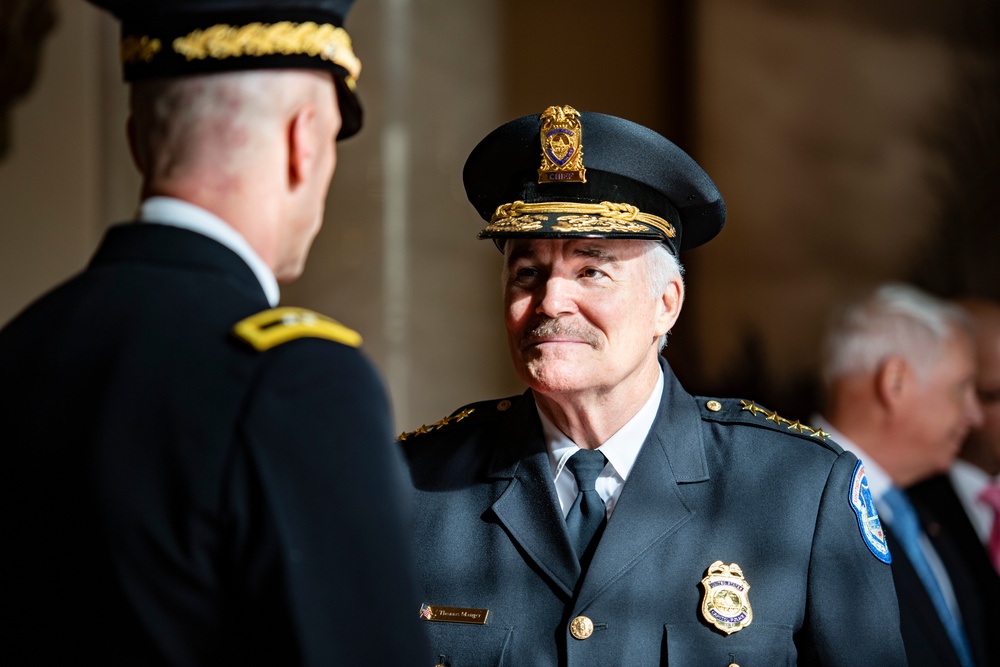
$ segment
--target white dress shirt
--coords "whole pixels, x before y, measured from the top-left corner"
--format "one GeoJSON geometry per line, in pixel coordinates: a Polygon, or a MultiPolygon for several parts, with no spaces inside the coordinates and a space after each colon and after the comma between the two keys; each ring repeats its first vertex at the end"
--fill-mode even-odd
{"type": "Polygon", "coordinates": [[[273,272],[254,250],[242,235],[220,218],[206,210],[188,202],[174,198],[157,196],[146,199],[141,203],[137,217],[140,222],[166,225],[180,228],[195,232],[214,240],[225,246],[242,258],[256,276],[271,307],[277,306],[280,298],[279,286],[273,272]]]}
{"type": "Polygon", "coordinates": [[[957,458],[949,472],[949,477],[953,487],[964,509],[980,540],[984,546],[988,544],[994,518],[994,512],[990,506],[979,500],[979,496],[989,483],[1000,484],[1000,476],[992,477],[977,466],[957,458]]]}
{"type": "MultiPolygon", "coordinates": [[[[884,494],[895,486],[891,478],[880,465],[859,446],[844,435],[822,417],[811,420],[825,431],[829,432],[833,440],[843,448],[855,454],[862,462],[879,518],[891,527],[892,523],[892,511],[888,504],[882,501],[884,494]]],[[[950,578],[944,565],[926,534],[922,531],[919,538],[920,545],[935,578],[954,617],[961,620],[961,614],[950,578]]]]}
{"type": "MultiPolygon", "coordinates": [[[[656,417],[664,385],[663,373],[660,369],[658,380],[646,402],[634,417],[597,449],[607,458],[608,463],[597,479],[595,487],[606,506],[607,517],[610,518],[621,491],[656,417]]],[[[577,445],[558,429],[536,406],[543,428],[543,433],[548,451],[557,493],[564,517],[568,514],[578,494],[577,482],[571,472],[565,468],[566,461],[580,449],[577,445]]]]}

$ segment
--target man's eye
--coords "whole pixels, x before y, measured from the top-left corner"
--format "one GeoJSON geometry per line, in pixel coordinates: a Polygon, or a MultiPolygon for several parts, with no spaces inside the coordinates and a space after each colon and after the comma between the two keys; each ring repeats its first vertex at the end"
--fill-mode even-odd
{"type": "Polygon", "coordinates": [[[522,267],[515,270],[514,275],[516,280],[522,281],[531,279],[538,275],[538,270],[533,267],[522,267]]]}
{"type": "Polygon", "coordinates": [[[587,278],[597,278],[605,275],[603,271],[592,267],[584,268],[580,273],[581,276],[587,278]]]}

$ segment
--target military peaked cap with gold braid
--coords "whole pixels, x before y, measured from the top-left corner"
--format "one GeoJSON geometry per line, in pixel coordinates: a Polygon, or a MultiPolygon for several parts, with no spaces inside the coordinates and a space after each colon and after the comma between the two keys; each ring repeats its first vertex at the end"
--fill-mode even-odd
{"type": "Polygon", "coordinates": [[[260,312],[237,323],[233,329],[235,335],[247,342],[259,351],[264,351],[290,341],[307,337],[322,338],[353,347],[359,347],[362,341],[360,334],[330,318],[302,308],[281,307],[260,312]]]}
{"type": "Polygon", "coordinates": [[[354,0],[89,0],[94,4],[106,9],[121,20],[121,56],[125,81],[134,81],[158,77],[253,69],[290,68],[326,69],[333,72],[343,122],[338,139],[349,137],[361,128],[362,113],[355,89],[362,65],[354,53],[350,37],[341,26],[354,0]]]}
{"type": "Polygon", "coordinates": [[[506,238],[556,238],[589,237],[659,240],[674,254],[705,243],[719,233],[725,223],[725,206],[717,187],[697,163],[682,150],[659,134],[630,121],[600,113],[580,112],[570,106],[551,106],[542,112],[510,121],[485,137],[470,154],[463,171],[467,197],[488,224],[479,237],[493,239],[501,249],[506,238]]]}

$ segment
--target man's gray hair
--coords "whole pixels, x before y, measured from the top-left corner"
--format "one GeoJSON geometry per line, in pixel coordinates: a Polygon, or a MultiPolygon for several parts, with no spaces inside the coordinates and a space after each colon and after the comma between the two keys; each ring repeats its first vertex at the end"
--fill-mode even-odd
{"type": "MultiPolygon", "coordinates": [[[[667,248],[662,242],[651,240],[642,241],[646,246],[645,256],[647,263],[647,272],[651,298],[657,298],[664,293],[671,282],[679,281],[683,287],[683,267],[678,260],[667,248]]],[[[662,352],[667,344],[668,333],[659,337],[657,349],[662,352]]]]}
{"type": "Polygon", "coordinates": [[[890,356],[899,356],[906,360],[921,381],[925,381],[941,353],[943,344],[957,329],[968,330],[970,326],[968,318],[960,308],[908,285],[891,282],[880,287],[867,297],[846,307],[828,329],[823,343],[822,360],[822,374],[824,382],[828,384],[840,377],[853,374],[872,373],[890,356]]]}

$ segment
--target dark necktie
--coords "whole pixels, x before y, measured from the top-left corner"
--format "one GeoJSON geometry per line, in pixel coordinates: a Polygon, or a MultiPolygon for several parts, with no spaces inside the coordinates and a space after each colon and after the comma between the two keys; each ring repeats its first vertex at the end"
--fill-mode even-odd
{"type": "Polygon", "coordinates": [[[605,520],[606,514],[605,504],[595,488],[596,480],[608,462],[599,450],[587,450],[581,449],[567,460],[566,467],[575,477],[579,492],[566,517],[566,521],[570,537],[579,559],[583,562],[588,549],[605,520]]]}

